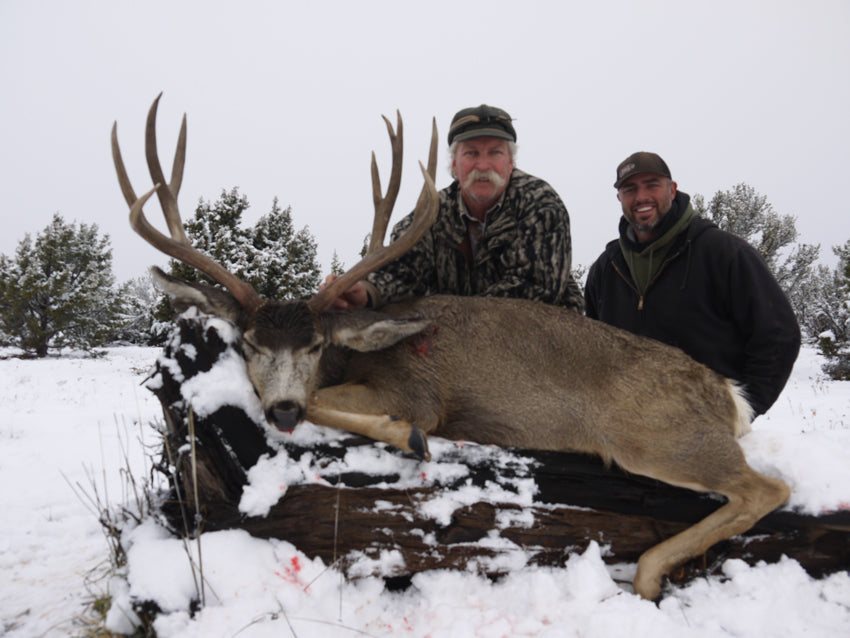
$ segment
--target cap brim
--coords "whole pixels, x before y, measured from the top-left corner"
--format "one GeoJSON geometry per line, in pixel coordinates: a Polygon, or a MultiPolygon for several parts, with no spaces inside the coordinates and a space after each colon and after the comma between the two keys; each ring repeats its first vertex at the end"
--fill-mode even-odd
{"type": "Polygon", "coordinates": [[[658,171],[650,170],[637,170],[621,178],[614,183],[614,188],[618,189],[627,181],[633,177],[637,175],[644,174],[648,174],[657,175],[666,179],[670,179],[673,180],[671,176],[658,171]]]}
{"type": "Polygon", "coordinates": [[[498,128],[478,128],[460,133],[453,138],[453,142],[458,142],[480,137],[493,137],[510,141],[515,141],[514,137],[509,133],[502,129],[498,128]]]}

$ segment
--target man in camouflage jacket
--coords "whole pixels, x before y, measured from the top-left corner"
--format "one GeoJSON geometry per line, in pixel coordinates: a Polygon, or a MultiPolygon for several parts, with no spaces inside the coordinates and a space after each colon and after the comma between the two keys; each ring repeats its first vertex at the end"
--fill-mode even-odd
{"type": "MultiPolygon", "coordinates": [[[[483,105],[459,111],[453,118],[448,137],[455,181],[440,192],[440,207],[436,221],[422,239],[407,253],[369,276],[344,295],[340,307],[369,305],[376,308],[386,303],[433,294],[497,296],[533,299],[582,311],[584,301],[580,289],[571,276],[571,244],[569,215],[561,199],[548,183],[513,167],[516,135],[509,115],[501,109],[483,105]]],[[[393,228],[393,239],[400,235],[412,222],[412,213],[393,228]]]]}
{"type": "MultiPolygon", "coordinates": [[[[461,211],[461,190],[457,180],[440,192],[440,210],[437,220],[428,232],[410,251],[381,270],[370,275],[367,280],[372,284],[373,304],[379,306],[386,302],[434,294],[444,294],[516,297],[535,299],[551,304],[564,305],[580,310],[580,295],[570,275],[571,251],[569,220],[566,208],[554,190],[544,181],[514,168],[501,203],[489,213],[474,256],[471,250],[466,216],[461,211]]],[[[393,239],[411,224],[413,216],[408,215],[394,227],[393,239]]]]}

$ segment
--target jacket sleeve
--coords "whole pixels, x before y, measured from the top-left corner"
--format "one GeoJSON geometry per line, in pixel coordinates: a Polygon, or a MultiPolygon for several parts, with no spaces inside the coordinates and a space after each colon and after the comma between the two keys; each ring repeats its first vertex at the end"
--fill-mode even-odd
{"type": "MultiPolygon", "coordinates": [[[[435,279],[435,261],[432,235],[430,231],[408,251],[379,270],[368,275],[367,280],[373,287],[370,291],[373,296],[376,292],[378,297],[372,299],[373,306],[380,307],[389,300],[400,301],[409,298],[424,296],[432,292],[435,279]]],[[[399,221],[392,230],[391,239],[395,241],[412,223],[414,213],[410,213],[399,221]]]]}
{"type": "Polygon", "coordinates": [[[748,397],[756,415],[763,414],[773,405],[787,382],[799,351],[801,340],[800,328],[792,307],[778,283],[757,251],[749,245],[742,242],[735,254],[731,264],[728,283],[729,289],[728,296],[733,316],[745,339],[742,378],[748,397]]]}
{"type": "Polygon", "coordinates": [[[599,291],[599,283],[604,266],[602,266],[600,257],[589,269],[584,291],[584,299],[585,315],[590,318],[599,319],[598,299],[599,291]]]}
{"type": "Polygon", "coordinates": [[[584,306],[584,300],[579,285],[574,280],[571,273],[572,254],[569,216],[566,208],[557,193],[545,182],[539,181],[537,187],[524,190],[521,197],[507,204],[515,208],[510,218],[515,220],[516,227],[499,234],[489,248],[493,258],[501,260],[500,266],[503,276],[484,291],[483,295],[535,299],[546,303],[565,306],[581,313],[584,306]]]}

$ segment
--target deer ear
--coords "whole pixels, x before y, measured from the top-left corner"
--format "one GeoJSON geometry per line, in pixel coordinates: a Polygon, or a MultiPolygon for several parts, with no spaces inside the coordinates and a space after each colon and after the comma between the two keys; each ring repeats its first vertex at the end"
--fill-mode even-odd
{"type": "Polygon", "coordinates": [[[237,323],[242,312],[242,308],[233,296],[223,290],[206,285],[192,282],[187,282],[167,274],[157,267],[152,267],[150,271],[155,284],[158,289],[169,297],[172,305],[179,313],[194,305],[203,313],[211,315],[237,323]]]}
{"type": "Polygon", "coordinates": [[[425,319],[405,319],[393,318],[375,313],[378,318],[368,323],[359,325],[341,324],[333,327],[330,332],[330,338],[332,343],[363,352],[375,351],[390,347],[402,339],[422,331],[429,325],[430,321],[425,319]]]}

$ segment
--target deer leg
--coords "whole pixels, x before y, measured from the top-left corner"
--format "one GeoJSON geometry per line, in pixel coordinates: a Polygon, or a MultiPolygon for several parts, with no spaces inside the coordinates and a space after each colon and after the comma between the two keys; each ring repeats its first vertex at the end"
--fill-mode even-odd
{"type": "Polygon", "coordinates": [[[745,471],[735,485],[727,490],[717,490],[729,499],[728,503],[696,524],[644,552],[639,559],[637,573],[633,584],[635,592],[644,598],[654,600],[660,595],[662,578],[684,562],[704,553],[717,542],[747,531],[760,519],[783,504],[790,495],[790,489],[782,481],[760,474],[745,465],[745,471]]]}
{"type": "Polygon", "coordinates": [[[430,460],[426,436],[422,429],[401,417],[384,413],[373,414],[374,406],[380,405],[379,398],[374,390],[364,385],[352,384],[346,384],[321,389],[314,393],[308,401],[306,419],[316,424],[340,429],[391,444],[424,460],[430,460]],[[372,406],[371,412],[366,406],[372,406]]]}

